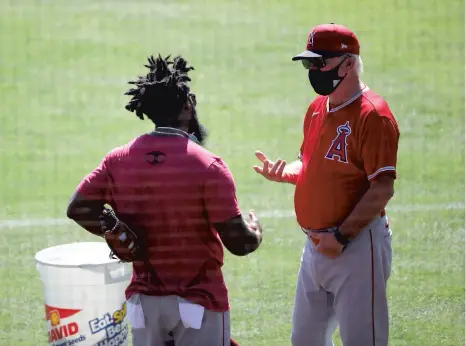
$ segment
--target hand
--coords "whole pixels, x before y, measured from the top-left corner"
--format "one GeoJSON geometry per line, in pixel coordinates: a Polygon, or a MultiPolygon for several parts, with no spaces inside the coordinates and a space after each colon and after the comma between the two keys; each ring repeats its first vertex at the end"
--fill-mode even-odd
{"type": "Polygon", "coordinates": [[[139,258],[139,242],[137,234],[132,230],[123,222],[119,220],[114,211],[105,208],[99,217],[100,226],[103,233],[103,237],[107,243],[111,251],[109,258],[118,259],[122,262],[131,262],[139,258]]]}
{"type": "Polygon", "coordinates": [[[260,151],[256,151],[255,154],[258,159],[262,162],[262,167],[255,165],[253,167],[256,172],[260,174],[267,179],[271,181],[280,182],[285,182],[284,174],[284,170],[286,165],[286,161],[279,159],[275,162],[271,161],[260,151]]]}
{"type": "Polygon", "coordinates": [[[262,227],[254,211],[252,210],[249,211],[249,216],[250,220],[248,224],[248,227],[259,236],[260,242],[262,242],[262,227]]]}
{"type": "Polygon", "coordinates": [[[99,216],[99,220],[101,232],[100,236],[104,238],[106,233],[109,234],[110,234],[112,230],[113,232],[118,225],[119,227],[119,221],[114,212],[106,208],[104,208],[99,216]],[[107,231],[111,231],[108,233],[107,232],[107,231]]]}
{"type": "Polygon", "coordinates": [[[336,258],[342,253],[344,246],[338,242],[333,233],[325,232],[312,232],[311,235],[314,238],[319,240],[319,244],[317,246],[317,251],[330,258],[336,258]]]}

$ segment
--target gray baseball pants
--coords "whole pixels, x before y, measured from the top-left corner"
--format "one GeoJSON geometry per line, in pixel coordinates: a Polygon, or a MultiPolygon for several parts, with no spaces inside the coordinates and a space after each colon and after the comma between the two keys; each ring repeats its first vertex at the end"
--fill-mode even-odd
{"type": "Polygon", "coordinates": [[[331,259],[318,252],[313,242],[307,239],[303,252],[297,283],[293,316],[291,341],[293,346],[333,346],[332,336],[339,325],[341,338],[344,346],[387,346],[389,337],[389,319],[387,297],[387,282],[390,276],[392,259],[392,237],[386,216],[376,219],[369,225],[352,241],[338,258],[331,259]]]}
{"type": "Polygon", "coordinates": [[[145,324],[144,328],[132,328],[132,338],[133,346],[165,346],[166,342],[170,340],[174,340],[176,346],[230,346],[230,316],[229,312],[215,312],[205,309],[200,329],[186,328],[182,322],[179,310],[179,301],[186,301],[179,297],[175,296],[153,296],[139,295],[140,302],[144,313],[145,324]]]}

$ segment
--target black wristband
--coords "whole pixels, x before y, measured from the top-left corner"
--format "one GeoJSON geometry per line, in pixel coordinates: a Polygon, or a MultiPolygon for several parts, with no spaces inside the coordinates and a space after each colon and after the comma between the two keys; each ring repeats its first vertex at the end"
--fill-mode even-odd
{"type": "Polygon", "coordinates": [[[344,246],[345,246],[350,242],[349,238],[340,232],[339,227],[336,227],[333,231],[333,233],[338,242],[344,246]]]}

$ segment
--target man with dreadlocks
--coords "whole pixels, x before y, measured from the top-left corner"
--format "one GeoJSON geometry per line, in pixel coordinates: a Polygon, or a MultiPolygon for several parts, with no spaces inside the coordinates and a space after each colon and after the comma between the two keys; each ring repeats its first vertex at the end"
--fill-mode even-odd
{"type": "Polygon", "coordinates": [[[249,212],[250,222],[244,221],[238,205],[233,176],[223,160],[201,146],[207,133],[197,118],[195,95],[190,92],[188,72],[193,70],[182,57],[159,57],[149,57],[148,74],[131,83],[136,86],[125,93],[133,97],[125,108],[143,120],[145,115],[156,125],[155,130],[137,137],[128,143],[111,150],[97,167],[81,181],[71,199],[67,211],[67,216],[91,233],[102,236],[99,218],[106,204],[110,205],[117,216],[136,233],[146,249],[144,260],[133,260],[133,276],[126,292],[128,316],[132,323],[133,346],[164,346],[167,341],[173,340],[176,346],[213,346],[230,345],[230,321],[228,292],[221,269],[224,259],[223,244],[233,255],[244,256],[256,250],[262,242],[262,229],[254,213],[249,212]]]}

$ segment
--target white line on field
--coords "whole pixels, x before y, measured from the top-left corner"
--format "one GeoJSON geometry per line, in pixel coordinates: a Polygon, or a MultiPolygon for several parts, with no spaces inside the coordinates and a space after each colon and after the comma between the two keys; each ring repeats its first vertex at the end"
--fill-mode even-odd
{"type": "MultiPolygon", "coordinates": [[[[387,208],[387,213],[394,212],[392,213],[414,212],[434,211],[457,210],[465,210],[465,204],[461,202],[460,203],[442,204],[425,205],[421,204],[407,205],[395,205],[387,208]]],[[[295,217],[295,212],[292,210],[270,210],[262,212],[257,211],[258,217],[269,218],[286,218],[295,217]]],[[[1,227],[1,220],[0,225],[1,227]]]]}
{"type": "MultiPolygon", "coordinates": [[[[60,226],[73,224],[71,220],[64,218],[46,218],[42,219],[22,219],[0,220],[0,229],[5,228],[38,227],[60,226]]],[[[387,211],[396,213],[411,212],[458,210],[465,210],[465,204],[461,202],[456,203],[444,204],[437,204],[429,205],[425,204],[403,205],[396,205],[389,207],[387,211]]],[[[258,216],[264,218],[275,218],[273,219],[290,218],[295,217],[295,214],[293,210],[267,210],[263,212],[258,211],[258,216]]]]}
{"type": "Polygon", "coordinates": [[[18,219],[4,220],[0,220],[0,228],[9,228],[32,227],[38,227],[43,226],[41,227],[52,226],[57,226],[70,224],[71,221],[69,219],[61,218],[46,218],[42,219],[18,219]]]}

